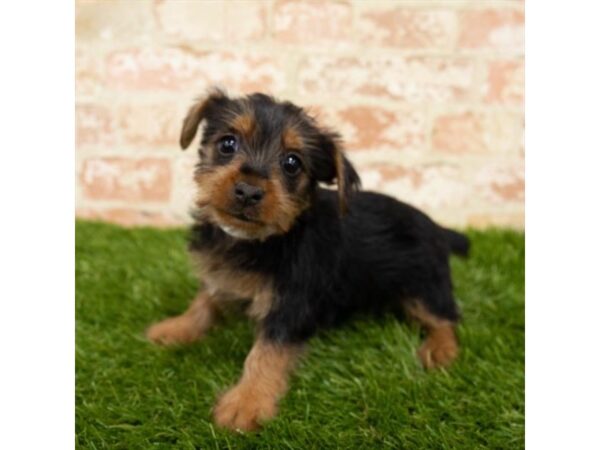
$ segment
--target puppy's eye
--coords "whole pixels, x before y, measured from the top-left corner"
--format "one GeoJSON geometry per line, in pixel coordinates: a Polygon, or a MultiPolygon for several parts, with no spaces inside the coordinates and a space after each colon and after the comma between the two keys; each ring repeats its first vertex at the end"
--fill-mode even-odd
{"type": "Polygon", "coordinates": [[[302,163],[300,159],[297,155],[291,154],[287,154],[284,158],[282,162],[282,168],[288,175],[293,176],[298,174],[302,168],[302,163]]]}
{"type": "Polygon", "coordinates": [[[220,139],[218,143],[218,147],[219,151],[222,155],[229,156],[236,152],[238,148],[238,142],[236,137],[232,135],[227,135],[220,139]]]}

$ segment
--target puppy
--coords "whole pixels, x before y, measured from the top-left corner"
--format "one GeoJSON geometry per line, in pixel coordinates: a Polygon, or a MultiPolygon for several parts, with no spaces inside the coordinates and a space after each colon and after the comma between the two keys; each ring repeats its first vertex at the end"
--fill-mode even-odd
{"type": "Polygon", "coordinates": [[[359,312],[380,311],[387,307],[399,306],[426,328],[426,339],[417,353],[426,369],[448,365],[457,357],[458,349],[455,328],[459,315],[454,299],[448,260],[450,253],[466,255],[470,243],[465,236],[439,226],[417,209],[384,195],[359,191],[359,175],[343,153],[339,135],[318,125],[313,117],[292,103],[278,101],[259,92],[242,98],[230,98],[222,91],[214,90],[191,108],[184,121],[180,142],[183,150],[190,145],[200,125],[204,122],[195,177],[198,193],[189,247],[204,286],[185,313],[153,325],[146,334],[150,340],[160,344],[188,343],[200,339],[214,323],[220,306],[232,300],[247,301],[247,314],[258,323],[255,343],[247,357],[240,381],[219,399],[214,409],[214,419],[219,426],[237,430],[253,430],[276,414],[278,400],[286,391],[289,375],[305,344],[318,330],[337,325],[359,312]],[[336,184],[336,191],[320,188],[319,183],[336,184]]]}

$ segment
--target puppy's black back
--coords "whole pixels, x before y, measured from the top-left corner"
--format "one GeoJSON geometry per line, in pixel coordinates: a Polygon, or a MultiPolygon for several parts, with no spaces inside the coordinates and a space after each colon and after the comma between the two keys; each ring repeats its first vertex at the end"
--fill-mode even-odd
{"type": "Polygon", "coordinates": [[[344,230],[346,259],[350,263],[346,267],[347,276],[360,280],[365,289],[363,300],[356,298],[356,303],[367,302],[366,306],[386,304],[392,302],[415,300],[423,301],[434,314],[453,321],[459,319],[451,293],[451,285],[448,261],[451,248],[446,232],[423,213],[411,206],[384,195],[368,192],[363,192],[356,195],[351,213],[342,221],[344,230]]]}

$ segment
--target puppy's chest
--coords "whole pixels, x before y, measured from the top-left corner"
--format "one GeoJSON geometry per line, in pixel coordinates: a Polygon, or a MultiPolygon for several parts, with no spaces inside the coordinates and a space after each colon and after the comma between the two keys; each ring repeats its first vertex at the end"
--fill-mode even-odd
{"type": "Polygon", "coordinates": [[[192,251],[191,255],[200,279],[215,302],[223,304],[234,301],[247,300],[251,302],[246,312],[254,319],[261,320],[267,315],[271,307],[273,299],[273,283],[270,277],[259,273],[240,269],[224,258],[212,252],[192,251]]]}

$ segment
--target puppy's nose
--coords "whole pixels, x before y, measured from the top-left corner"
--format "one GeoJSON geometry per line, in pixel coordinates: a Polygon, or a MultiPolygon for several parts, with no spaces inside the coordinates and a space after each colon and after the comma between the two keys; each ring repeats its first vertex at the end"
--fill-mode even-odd
{"type": "Polygon", "coordinates": [[[264,191],[261,187],[254,186],[244,182],[239,182],[235,184],[234,193],[236,200],[244,205],[256,205],[264,196],[264,191]]]}

